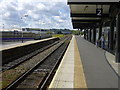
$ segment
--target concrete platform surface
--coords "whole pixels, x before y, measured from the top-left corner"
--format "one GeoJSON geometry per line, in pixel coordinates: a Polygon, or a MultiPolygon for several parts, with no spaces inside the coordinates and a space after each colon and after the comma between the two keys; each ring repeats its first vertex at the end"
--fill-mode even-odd
{"type": "Polygon", "coordinates": [[[115,55],[112,54],[106,51],[105,52],[106,58],[108,62],[117,74],[120,76],[120,71],[119,73],[120,67],[120,63],[116,63],[115,60],[115,55]]]}
{"type": "Polygon", "coordinates": [[[73,80],[74,82],[74,40],[73,39],[75,38],[72,38],[71,42],[62,60],[59,67],[58,68],[58,69],[51,83],[49,88],[74,88],[73,84],[74,86],[73,80]]]}
{"type": "Polygon", "coordinates": [[[119,83],[118,83],[119,78],[118,76],[111,67],[107,60],[106,61],[106,57],[104,53],[104,50],[100,48],[97,48],[95,45],[84,39],[79,36],[76,36],[76,38],[80,54],[83,66],[86,79],[87,87],[90,88],[110,88],[108,89],[113,88],[117,88],[119,87],[119,83]]]}
{"type": "MultiPolygon", "coordinates": [[[[99,88],[108,89],[108,90],[110,89],[117,90],[119,87],[119,77],[108,62],[106,58],[105,52],[103,49],[99,48],[98,48],[93,44],[87,41],[81,37],[79,36],[73,36],[73,37],[66,52],[54,77],[49,87],[50,89],[65,88],[80,88],[78,89],[88,88],[92,90],[92,88],[95,89],[99,88]]],[[[112,57],[108,57],[110,58],[114,58],[113,55],[112,57]]],[[[108,56],[110,56],[109,54],[108,56]]]]}
{"type": "Polygon", "coordinates": [[[49,88],[53,89],[51,88],[86,88],[86,84],[83,70],[82,65],[80,61],[80,58],[78,50],[77,45],[75,38],[75,36],[73,36],[73,37],[64,56],[60,64],[60,66],[59,66],[57,71],[49,87],[49,88]]]}

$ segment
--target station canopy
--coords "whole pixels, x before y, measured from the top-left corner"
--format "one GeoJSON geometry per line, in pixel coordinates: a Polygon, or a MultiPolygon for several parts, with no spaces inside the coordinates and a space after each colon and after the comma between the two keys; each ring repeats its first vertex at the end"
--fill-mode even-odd
{"type": "Polygon", "coordinates": [[[119,0],[68,0],[68,5],[70,6],[70,10],[71,16],[73,27],[74,29],[79,28],[77,29],[81,28],[92,27],[96,25],[102,21],[106,18],[109,18],[110,17],[110,13],[112,9],[112,7],[117,6],[119,4],[119,0]]]}

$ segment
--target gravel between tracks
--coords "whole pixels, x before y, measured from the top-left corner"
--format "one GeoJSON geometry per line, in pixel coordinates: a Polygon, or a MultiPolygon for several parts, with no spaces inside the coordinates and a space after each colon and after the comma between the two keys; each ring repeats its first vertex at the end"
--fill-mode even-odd
{"type": "Polygon", "coordinates": [[[14,68],[19,65],[25,61],[26,61],[30,58],[31,58],[39,53],[40,53],[52,46],[58,43],[60,41],[56,41],[56,42],[51,44],[47,46],[44,46],[44,47],[33,52],[22,57],[18,59],[14,60],[11,62],[9,62],[9,63],[2,66],[2,71],[0,72],[3,72],[9,69],[14,68]]]}
{"type": "Polygon", "coordinates": [[[65,43],[59,47],[53,54],[48,57],[50,58],[48,58],[35,70],[34,71],[34,72],[29,75],[17,88],[22,88],[20,89],[25,88],[30,89],[34,89],[38,88],[40,84],[44,78],[53,68],[55,64],[58,60],[58,59],[60,56],[60,55],[64,50],[68,43],[65,43]]]}

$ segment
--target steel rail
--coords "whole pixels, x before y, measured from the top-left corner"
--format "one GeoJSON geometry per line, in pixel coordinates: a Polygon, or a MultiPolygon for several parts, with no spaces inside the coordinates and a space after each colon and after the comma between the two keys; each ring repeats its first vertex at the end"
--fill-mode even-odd
{"type": "MultiPolygon", "coordinates": [[[[42,52],[46,50],[54,45],[55,45],[60,42],[58,41],[55,42],[41,49],[35,51],[20,58],[19,59],[23,59],[22,58],[24,59],[20,61],[21,62],[16,63],[13,65],[5,68],[5,66],[3,66],[1,67],[6,69],[2,69],[2,73],[3,72],[7,70],[12,69],[16,67],[22,63],[23,63],[33,57],[37,55],[37,54],[42,52]],[[25,58],[26,56],[27,58],[25,58]],[[29,57],[27,57],[27,56],[28,56],[29,57]]],[[[19,60],[17,59],[13,61],[13,63],[17,60],[19,60]]]]}
{"type": "Polygon", "coordinates": [[[58,66],[60,63],[67,48],[69,44],[69,42],[65,47],[61,54],[60,55],[57,61],[48,75],[44,81],[42,81],[37,90],[46,90],[48,85],[48,83],[49,85],[55,73],[55,71],[58,67],[58,66]]]}
{"type": "Polygon", "coordinates": [[[31,73],[41,64],[52,54],[62,45],[63,45],[64,41],[62,41],[58,47],[54,50],[51,52],[39,62],[34,66],[26,72],[24,73],[14,81],[9,85],[5,88],[2,90],[11,90],[12,88],[12,90],[16,88],[27,76],[31,73]]]}

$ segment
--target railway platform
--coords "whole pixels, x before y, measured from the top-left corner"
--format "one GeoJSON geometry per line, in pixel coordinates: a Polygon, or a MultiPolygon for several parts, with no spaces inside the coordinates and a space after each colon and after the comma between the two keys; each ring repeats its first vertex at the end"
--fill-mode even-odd
{"type": "MultiPolygon", "coordinates": [[[[1,47],[0,48],[0,52],[2,52],[2,60],[3,58],[2,63],[3,65],[9,62],[17,59],[33,52],[36,50],[38,50],[42,48],[55,42],[60,39],[58,38],[53,38],[55,37],[51,38],[43,39],[41,40],[29,41],[22,43],[18,43],[9,45],[5,45],[1,47]]],[[[29,56],[31,56],[30,54],[29,56]]]]}
{"type": "Polygon", "coordinates": [[[119,76],[117,72],[118,68],[118,64],[113,63],[114,56],[110,54],[104,50],[100,48],[98,48],[93,44],[87,41],[81,37],[79,36],[73,36],[73,37],[63,58],[57,70],[49,87],[49,88],[53,89],[51,88],[112,88],[115,90],[117,90],[119,87],[118,83],[119,81],[119,76]],[[113,59],[110,58],[112,57],[113,59]]]}
{"type": "Polygon", "coordinates": [[[23,43],[20,42],[16,43],[12,43],[4,44],[0,46],[0,51],[13,48],[19,47],[27,45],[34,44],[40,42],[41,42],[45,41],[50,40],[55,38],[53,37],[51,38],[50,38],[39,40],[35,40],[27,41],[23,43]]]}

